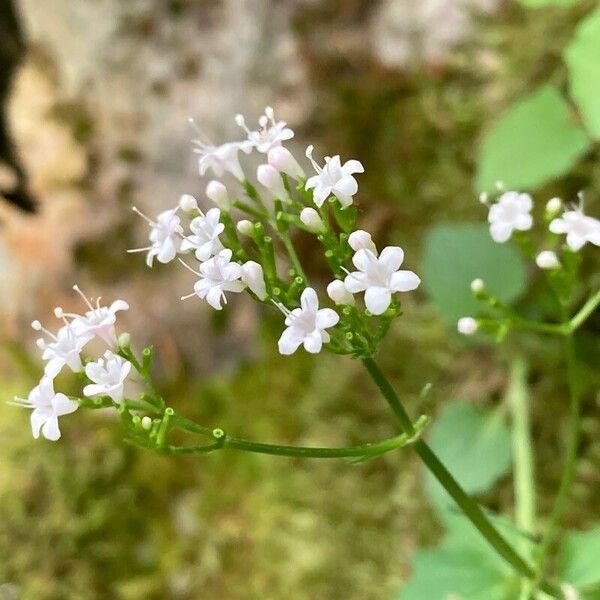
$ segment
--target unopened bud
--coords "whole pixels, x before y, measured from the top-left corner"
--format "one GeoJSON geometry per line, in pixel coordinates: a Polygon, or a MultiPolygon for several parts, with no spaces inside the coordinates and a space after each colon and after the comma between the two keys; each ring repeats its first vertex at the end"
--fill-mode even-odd
{"type": "Polygon", "coordinates": [[[317,233],[325,231],[325,227],[323,221],[320,216],[318,212],[314,209],[310,207],[306,207],[301,211],[300,215],[300,219],[305,226],[314,232],[317,233]]]}
{"type": "Polygon", "coordinates": [[[263,270],[261,265],[254,261],[248,261],[242,265],[242,280],[260,300],[265,300],[267,296],[263,270]]]}
{"type": "Polygon", "coordinates": [[[546,211],[551,215],[556,215],[561,211],[563,204],[561,199],[557,197],[554,197],[547,202],[546,207],[546,211]]]}
{"type": "Polygon", "coordinates": [[[125,332],[119,335],[118,340],[118,344],[119,348],[121,348],[126,349],[130,347],[131,341],[131,337],[129,333],[125,332]]]}
{"type": "Polygon", "coordinates": [[[376,246],[372,240],[371,234],[363,230],[357,230],[350,234],[348,241],[349,244],[354,251],[357,251],[361,249],[365,249],[369,250],[375,254],[377,254],[376,246]]]}
{"type": "Polygon", "coordinates": [[[189,213],[195,210],[198,210],[198,205],[196,199],[192,195],[188,194],[183,194],[180,198],[179,202],[179,206],[184,212],[189,213]]]}
{"type": "Polygon", "coordinates": [[[152,425],[152,419],[148,416],[144,416],[141,420],[141,426],[144,430],[148,431],[151,429],[152,425]]]}
{"type": "Polygon", "coordinates": [[[215,180],[211,180],[207,185],[205,191],[206,196],[218,207],[223,210],[229,210],[231,203],[226,186],[222,182],[215,180]]]}
{"type": "Polygon", "coordinates": [[[237,224],[237,228],[238,232],[244,235],[249,236],[253,235],[254,229],[254,224],[249,220],[243,219],[245,220],[240,220],[237,224]]]}
{"type": "Polygon", "coordinates": [[[257,169],[257,179],[276,199],[287,200],[288,196],[284,186],[283,181],[279,172],[276,168],[269,164],[259,165],[257,169]]]}
{"type": "Polygon", "coordinates": [[[481,278],[477,278],[472,281],[470,285],[471,289],[472,292],[476,294],[483,292],[485,288],[485,284],[483,280],[481,278]]]}
{"type": "Polygon", "coordinates": [[[346,288],[344,284],[341,280],[335,280],[328,284],[327,289],[327,293],[331,300],[337,305],[354,305],[355,301],[353,296],[346,288]]]}
{"type": "Polygon", "coordinates": [[[537,255],[535,260],[537,265],[540,269],[548,270],[555,269],[560,267],[560,262],[555,252],[547,250],[541,252],[537,255]]]}
{"type": "Polygon", "coordinates": [[[457,330],[460,334],[470,336],[477,332],[479,328],[478,322],[474,318],[470,317],[463,317],[458,320],[457,325],[457,330]]]}
{"type": "Polygon", "coordinates": [[[268,151],[268,163],[278,171],[287,175],[297,180],[305,178],[305,172],[289,150],[282,146],[277,146],[268,151]]]}

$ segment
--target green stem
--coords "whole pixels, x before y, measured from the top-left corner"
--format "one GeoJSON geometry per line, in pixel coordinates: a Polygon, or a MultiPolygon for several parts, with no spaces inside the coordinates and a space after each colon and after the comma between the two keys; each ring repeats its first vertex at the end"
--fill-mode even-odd
{"type": "Polygon", "coordinates": [[[565,338],[564,350],[569,391],[570,417],[569,428],[569,441],[566,453],[564,468],[559,489],[547,530],[540,546],[537,563],[537,572],[536,583],[543,578],[549,551],[558,534],[561,521],[567,508],[574,478],[581,428],[581,397],[577,381],[577,374],[574,339],[574,335],[570,335],[565,338]]]}
{"type": "Polygon", "coordinates": [[[303,270],[301,262],[296,252],[291,239],[287,233],[281,233],[280,237],[290,257],[293,266],[298,275],[302,277],[308,286],[308,279],[306,275],[303,270]]]}
{"type": "MultiPolygon", "coordinates": [[[[414,444],[414,449],[429,470],[454,500],[467,518],[494,549],[501,556],[520,574],[529,579],[535,579],[536,574],[532,567],[523,559],[496,529],[479,506],[462,488],[427,444],[420,438],[414,444]]],[[[375,362],[372,358],[364,358],[363,363],[373,380],[380,390],[398,419],[403,430],[409,435],[413,435],[413,428],[412,423],[398,396],[375,362]]],[[[563,598],[560,587],[547,581],[542,581],[539,587],[546,593],[554,598],[563,598]]]]}
{"type": "Polygon", "coordinates": [[[576,315],[570,320],[569,324],[571,331],[574,331],[580,327],[583,323],[593,312],[600,304],[600,290],[599,290],[590,297],[576,315]]]}

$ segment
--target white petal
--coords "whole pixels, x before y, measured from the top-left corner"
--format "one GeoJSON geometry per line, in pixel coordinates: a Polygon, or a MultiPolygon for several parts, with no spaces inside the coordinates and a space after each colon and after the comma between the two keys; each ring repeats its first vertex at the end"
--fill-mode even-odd
{"type": "Polygon", "coordinates": [[[387,288],[374,286],[368,288],[365,293],[365,305],[370,312],[375,315],[380,315],[388,308],[391,302],[391,291],[387,288]]]}
{"type": "Polygon", "coordinates": [[[61,435],[58,422],[58,418],[55,416],[50,416],[46,421],[42,427],[42,433],[46,439],[52,441],[56,441],[60,439],[61,435]]]}
{"type": "Polygon", "coordinates": [[[356,271],[348,274],[344,280],[344,285],[347,291],[352,294],[364,291],[368,286],[368,279],[366,275],[360,271],[356,271]]]}
{"type": "Polygon", "coordinates": [[[567,234],[566,240],[567,244],[573,251],[577,251],[581,249],[587,241],[587,237],[571,232],[567,234]]]}
{"type": "Polygon", "coordinates": [[[528,194],[523,193],[519,194],[516,202],[520,210],[525,211],[529,211],[532,209],[533,205],[532,197],[528,194]]]}
{"type": "Polygon", "coordinates": [[[315,330],[306,336],[305,336],[303,345],[306,351],[310,353],[315,354],[319,353],[322,349],[323,341],[320,329],[315,329],[315,330]]]}
{"type": "Polygon", "coordinates": [[[352,196],[357,193],[358,189],[358,185],[356,179],[350,175],[342,177],[333,187],[334,194],[339,193],[346,196],[352,196]]]}
{"type": "Polygon", "coordinates": [[[511,225],[504,222],[496,222],[491,224],[490,229],[490,233],[493,240],[499,243],[506,242],[510,237],[512,233],[512,229],[511,225]]]}
{"type": "Polygon", "coordinates": [[[347,161],[342,167],[342,172],[346,175],[350,175],[354,173],[364,173],[364,168],[361,162],[357,160],[352,159],[347,161]]]}
{"type": "Polygon", "coordinates": [[[313,195],[313,199],[315,203],[320,208],[330,195],[331,193],[331,186],[323,186],[319,184],[315,189],[313,195]]]}
{"type": "Polygon", "coordinates": [[[163,242],[157,255],[157,260],[162,263],[165,264],[172,261],[175,257],[177,253],[177,246],[174,241],[171,237],[167,237],[163,242]]]}
{"type": "Polygon", "coordinates": [[[65,364],[65,360],[58,357],[54,357],[47,363],[44,371],[47,376],[54,379],[58,374],[62,368],[65,364]]]}
{"type": "Polygon", "coordinates": [[[113,313],[113,314],[119,311],[125,310],[129,310],[129,305],[126,301],[122,300],[117,300],[113,302],[109,308],[109,312],[113,313]]]}
{"type": "Polygon", "coordinates": [[[378,258],[379,264],[389,273],[391,273],[398,270],[402,263],[404,258],[404,252],[401,247],[393,246],[389,246],[384,248],[378,258]]]}
{"type": "Polygon", "coordinates": [[[529,214],[520,214],[516,219],[515,223],[515,227],[517,230],[524,231],[531,229],[533,222],[533,217],[529,214]]]}
{"type": "Polygon", "coordinates": [[[333,326],[339,322],[339,316],[335,310],[329,308],[325,308],[318,311],[316,317],[316,327],[319,329],[325,329],[333,326]]]}
{"type": "Polygon", "coordinates": [[[305,188],[306,190],[314,188],[320,185],[321,179],[319,175],[314,175],[307,180],[305,184],[305,188]]]}
{"type": "Polygon", "coordinates": [[[553,233],[557,234],[561,234],[566,233],[568,228],[566,222],[561,218],[552,220],[549,226],[549,230],[553,233]]]}
{"type": "Polygon", "coordinates": [[[416,289],[419,285],[421,280],[414,272],[406,270],[399,270],[391,276],[390,288],[396,292],[407,292],[416,289]]]}
{"type": "Polygon", "coordinates": [[[319,304],[317,294],[313,288],[306,288],[302,293],[300,301],[303,311],[309,311],[313,312],[318,310],[319,304]]]}
{"type": "Polygon", "coordinates": [[[209,305],[211,305],[214,309],[218,310],[222,309],[221,303],[223,296],[222,289],[218,286],[213,286],[207,293],[205,298],[209,305]]]}
{"type": "Polygon", "coordinates": [[[73,413],[78,409],[78,403],[65,395],[59,392],[55,397],[52,402],[52,407],[55,415],[60,416],[73,413]]]}
{"type": "Polygon", "coordinates": [[[283,355],[292,355],[298,348],[303,340],[303,336],[297,328],[291,327],[287,327],[279,338],[278,345],[279,352],[283,355]]]}
{"type": "Polygon", "coordinates": [[[377,263],[377,257],[369,250],[364,248],[359,250],[353,255],[352,261],[355,266],[359,271],[366,272],[371,268],[371,266],[377,263]]]}
{"type": "Polygon", "coordinates": [[[350,195],[346,195],[342,194],[339,192],[335,192],[335,195],[339,202],[340,202],[341,206],[345,208],[353,204],[353,197],[350,195]]]}
{"type": "Polygon", "coordinates": [[[40,409],[36,409],[31,413],[30,420],[31,424],[32,434],[35,439],[39,438],[41,428],[48,418],[49,418],[50,414],[48,411],[40,409]]]}
{"type": "Polygon", "coordinates": [[[106,395],[106,386],[101,384],[87,384],[83,389],[83,394],[87,397],[91,397],[97,395],[106,395]]]}

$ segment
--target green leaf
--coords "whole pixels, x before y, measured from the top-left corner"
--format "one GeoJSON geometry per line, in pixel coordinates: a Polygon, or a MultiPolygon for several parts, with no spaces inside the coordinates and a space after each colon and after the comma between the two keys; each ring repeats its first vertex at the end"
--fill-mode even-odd
{"type": "MultiPolygon", "coordinates": [[[[466,519],[459,515],[454,515],[447,522],[447,533],[439,546],[433,549],[419,550],[413,555],[412,575],[409,581],[397,596],[395,600],[448,600],[452,598],[468,600],[513,600],[518,596],[519,582],[510,566],[492,550],[488,544],[466,519]]],[[[515,538],[514,532],[506,527],[502,527],[503,534],[515,538]]],[[[505,522],[495,519],[495,524],[500,525],[505,522]]]]}
{"type": "MultiPolygon", "coordinates": [[[[500,412],[480,409],[468,404],[458,403],[447,407],[431,428],[430,444],[433,450],[465,490],[471,494],[481,493],[489,489],[511,466],[512,445],[510,433],[500,412]]],[[[434,505],[443,512],[448,508],[454,506],[453,502],[435,478],[428,472],[426,476],[426,490],[434,505]]]]}
{"type": "Polygon", "coordinates": [[[545,86],[522,99],[505,113],[484,139],[478,168],[476,185],[479,191],[493,191],[497,181],[501,181],[509,189],[531,189],[566,173],[588,148],[589,141],[582,129],[572,122],[568,106],[557,90],[549,86],[545,86]]]}
{"type": "Polygon", "coordinates": [[[577,4],[582,0],[519,0],[520,3],[526,7],[531,8],[536,8],[550,6],[571,6],[577,4]]]}
{"type": "Polygon", "coordinates": [[[582,600],[595,600],[600,598],[600,525],[590,530],[582,532],[572,532],[567,535],[560,549],[558,560],[558,569],[561,580],[574,586],[580,590],[582,600]]]}
{"type": "Polygon", "coordinates": [[[459,317],[479,314],[484,306],[474,298],[470,288],[471,281],[478,277],[483,278],[489,291],[504,302],[511,302],[524,292],[527,280],[524,265],[519,255],[510,244],[498,244],[493,241],[486,226],[482,224],[436,225],[426,234],[423,270],[423,283],[425,290],[445,321],[454,326],[459,317]]]}
{"type": "Polygon", "coordinates": [[[570,92],[578,106],[585,125],[593,138],[600,138],[600,70],[599,66],[600,54],[600,7],[593,12],[578,26],[574,38],[564,51],[564,58],[569,70],[570,92]]]}

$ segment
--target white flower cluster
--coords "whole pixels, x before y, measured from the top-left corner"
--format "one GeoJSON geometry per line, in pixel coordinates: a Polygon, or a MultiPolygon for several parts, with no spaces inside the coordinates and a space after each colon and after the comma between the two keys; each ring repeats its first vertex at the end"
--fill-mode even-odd
{"type": "Polygon", "coordinates": [[[37,340],[37,345],[42,353],[42,358],[46,363],[43,376],[40,382],[30,393],[27,399],[15,398],[14,403],[32,409],[31,425],[34,438],[38,438],[40,433],[46,438],[53,441],[60,439],[58,417],[74,412],[79,406],[78,402],[62,393],[56,393],[54,389],[54,380],[65,366],[75,372],[84,372],[91,383],[82,390],[85,397],[100,396],[108,396],[117,404],[122,401],[124,383],[131,369],[131,364],[114,352],[118,344],[115,330],[116,316],[117,312],[129,309],[128,303],[119,299],[108,306],[101,306],[99,297],[94,305],[81,291],[77,285],[74,289],[84,300],[88,309],[82,314],[65,313],[59,306],[55,310],[55,315],[63,324],[54,334],[37,321],[32,322],[32,328],[45,334],[46,338],[42,337],[37,340]],[[104,355],[95,362],[87,362],[84,369],[82,358],[82,351],[93,339],[98,339],[109,346],[104,355]]]}
{"type": "Polygon", "coordinates": [[[320,309],[316,291],[309,287],[301,269],[294,265],[297,283],[306,285],[295,297],[288,285],[288,295],[284,299],[281,293],[285,283],[280,279],[276,267],[268,269],[265,246],[272,238],[264,236],[264,227],[269,227],[283,239],[288,233],[280,228],[280,219],[319,236],[330,254],[336,255],[337,278],[326,287],[329,296],[337,306],[355,306],[354,294],[363,293],[365,306],[371,315],[383,315],[392,303],[392,294],[414,290],[421,281],[413,271],[399,270],[404,258],[404,251],[396,246],[386,247],[379,255],[369,233],[360,230],[344,234],[343,249],[338,246],[339,233],[330,224],[329,209],[341,211],[349,209],[358,190],[355,174],[365,172],[358,160],[342,161],[339,155],[325,157],[322,167],[313,157],[313,146],[309,146],[305,153],[316,173],[308,178],[302,166],[282,143],[292,138],[295,133],[282,121],[276,121],[272,107],[267,107],[257,130],[248,129],[244,115],[236,115],[236,123],[246,132],[246,139],[217,146],[195,139],[195,152],[199,154],[199,171],[202,176],[210,169],[218,178],[228,172],[237,179],[254,205],[250,206],[232,195],[222,181],[211,180],[206,187],[206,196],[217,205],[203,214],[193,196],[183,195],[177,208],[163,212],[154,221],[142,215],[150,225],[150,245],[130,252],[147,252],[147,264],[151,267],[155,256],[162,263],[170,262],[179,254],[193,254],[199,263],[197,269],[179,259],[198,278],[191,293],[181,298],[199,297],[219,311],[227,301],[226,293],[239,293],[248,288],[258,300],[272,302],[284,313],[286,328],[278,342],[281,354],[292,354],[301,344],[308,352],[318,353],[331,337],[325,330],[338,324],[341,316],[331,308],[320,309]],[[256,179],[267,191],[274,208],[273,213],[247,180],[239,160],[239,151],[249,153],[253,150],[266,155],[268,161],[257,168],[256,179]],[[263,245],[255,260],[251,260],[237,234],[263,245]],[[234,225],[229,212],[233,207],[259,219],[258,223],[243,218],[234,225]],[[190,216],[189,233],[183,230],[179,210],[190,216]],[[343,264],[353,250],[352,263],[357,270],[350,273],[343,264]],[[289,180],[294,180],[297,194],[293,193],[289,180]],[[341,279],[339,270],[348,274],[341,279]],[[310,200],[315,206],[305,206],[310,200]]]}

